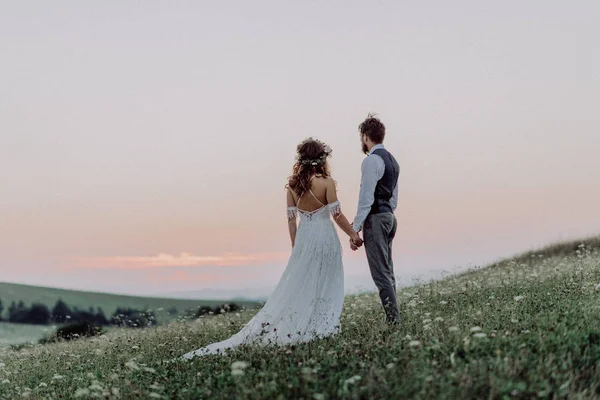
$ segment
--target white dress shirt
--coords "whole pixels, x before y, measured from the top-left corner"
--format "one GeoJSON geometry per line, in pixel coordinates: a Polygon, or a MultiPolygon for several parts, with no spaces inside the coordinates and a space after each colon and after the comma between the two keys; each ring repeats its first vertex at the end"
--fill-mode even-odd
{"type": "MultiPolygon", "coordinates": [[[[365,220],[370,212],[375,199],[375,191],[378,181],[383,177],[385,170],[385,163],[381,157],[372,152],[378,149],[384,149],[383,144],[377,144],[370,150],[369,154],[363,161],[361,168],[362,176],[359,197],[359,201],[356,216],[353,223],[353,229],[357,232],[361,231],[365,220]]],[[[390,201],[393,212],[396,209],[398,200],[398,185],[396,184],[390,201]]]]}

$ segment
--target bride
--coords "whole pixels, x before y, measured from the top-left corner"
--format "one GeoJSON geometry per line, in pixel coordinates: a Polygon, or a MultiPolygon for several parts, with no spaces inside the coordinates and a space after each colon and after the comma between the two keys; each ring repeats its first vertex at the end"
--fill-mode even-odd
{"type": "Polygon", "coordinates": [[[310,138],[297,145],[297,158],[287,185],[287,216],[292,249],[288,264],[278,284],[264,306],[239,332],[228,339],[185,354],[184,359],[220,352],[241,345],[281,345],[299,343],[336,334],[340,330],[339,321],[344,299],[344,283],[341,244],[330,215],[340,228],[357,244],[363,243],[342,212],[337,196],[335,183],[330,174],[327,160],[331,154],[331,149],[321,141],[310,138]],[[297,225],[298,214],[301,221],[297,225]]]}

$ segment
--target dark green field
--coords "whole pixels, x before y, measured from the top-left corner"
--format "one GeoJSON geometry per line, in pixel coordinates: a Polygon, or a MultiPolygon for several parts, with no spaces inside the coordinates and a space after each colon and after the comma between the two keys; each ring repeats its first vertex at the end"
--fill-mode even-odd
{"type": "MultiPolygon", "coordinates": [[[[35,301],[44,304],[51,308],[60,298],[71,307],[75,306],[86,311],[90,307],[101,307],[107,315],[111,315],[118,307],[129,307],[137,309],[150,309],[157,311],[157,316],[162,314],[158,310],[162,308],[165,315],[168,308],[175,307],[180,311],[201,305],[207,305],[212,306],[225,303],[224,301],[214,300],[195,300],[149,297],[132,296],[104,293],[59,289],[0,282],[0,298],[7,309],[12,301],[23,301],[28,305],[35,301]]],[[[249,302],[239,302],[238,304],[246,306],[253,306],[257,303],[249,302]]]]}

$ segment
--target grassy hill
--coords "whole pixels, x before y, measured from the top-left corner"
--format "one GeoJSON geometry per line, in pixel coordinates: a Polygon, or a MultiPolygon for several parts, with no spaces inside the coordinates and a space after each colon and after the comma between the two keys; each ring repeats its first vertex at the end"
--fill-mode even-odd
{"type": "Polygon", "coordinates": [[[399,304],[404,323],[398,328],[387,328],[384,323],[377,294],[347,296],[342,317],[342,332],[335,337],[297,346],[278,348],[243,348],[224,356],[210,356],[188,363],[171,363],[167,361],[198,347],[231,336],[252,316],[253,311],[207,318],[193,322],[172,324],[144,330],[116,330],[103,337],[79,342],[37,346],[19,351],[0,350],[0,398],[87,398],[93,396],[106,398],[243,399],[372,399],[416,398],[421,399],[568,399],[599,399],[600,392],[600,239],[594,238],[541,249],[446,279],[399,290],[399,304]],[[232,373],[237,361],[244,361],[242,372],[232,373]]]}
{"type": "MultiPolygon", "coordinates": [[[[58,299],[62,299],[71,307],[75,306],[85,311],[90,307],[101,307],[107,315],[112,315],[117,307],[129,307],[137,309],[154,309],[159,319],[169,318],[167,312],[169,308],[174,307],[181,311],[201,305],[213,306],[225,303],[221,300],[198,300],[165,298],[132,296],[61,289],[24,285],[0,282],[0,298],[3,302],[6,310],[12,301],[23,301],[29,306],[33,301],[45,304],[52,309],[58,299]]],[[[255,302],[244,301],[238,304],[250,307],[256,306],[255,302]]]]}

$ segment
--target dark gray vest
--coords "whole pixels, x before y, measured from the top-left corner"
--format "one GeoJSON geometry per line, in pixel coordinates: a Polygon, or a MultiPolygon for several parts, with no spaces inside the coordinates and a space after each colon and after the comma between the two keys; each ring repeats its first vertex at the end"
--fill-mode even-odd
{"type": "Polygon", "coordinates": [[[374,202],[371,208],[370,214],[393,212],[393,209],[390,201],[393,196],[394,190],[397,184],[399,176],[399,165],[394,157],[386,149],[377,149],[371,153],[376,154],[383,159],[385,167],[385,171],[382,177],[377,183],[374,196],[374,202]]]}

